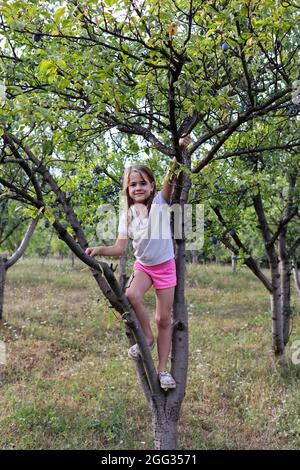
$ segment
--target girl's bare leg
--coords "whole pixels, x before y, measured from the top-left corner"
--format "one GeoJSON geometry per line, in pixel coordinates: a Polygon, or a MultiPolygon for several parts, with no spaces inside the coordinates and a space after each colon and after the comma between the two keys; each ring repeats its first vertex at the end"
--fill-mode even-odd
{"type": "Polygon", "coordinates": [[[158,373],[166,370],[168,358],[170,352],[172,336],[172,330],[171,311],[173,303],[174,298],[175,286],[170,288],[162,289],[156,289],[156,319],[158,330],[158,336],[157,340],[159,361],[158,368],[158,373]]]}
{"type": "Polygon", "coordinates": [[[152,344],[154,340],[154,336],[151,329],[150,322],[149,313],[143,304],[142,301],[145,294],[149,289],[153,283],[149,275],[144,272],[139,270],[135,270],[133,274],[133,279],[129,282],[129,286],[126,290],[125,294],[134,308],[135,311],[144,333],[147,341],[148,345],[152,344]]]}

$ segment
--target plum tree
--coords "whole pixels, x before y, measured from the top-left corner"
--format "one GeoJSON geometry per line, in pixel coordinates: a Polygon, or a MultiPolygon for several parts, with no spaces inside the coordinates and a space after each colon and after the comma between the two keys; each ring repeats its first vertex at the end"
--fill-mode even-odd
{"type": "MultiPolygon", "coordinates": [[[[46,207],[45,213],[60,237],[91,268],[100,288],[131,328],[131,333],[140,346],[142,357],[136,365],[145,395],[151,405],[153,415],[155,447],[162,449],[176,448],[176,425],[186,386],[188,353],[188,319],[185,297],[185,239],[175,240],[178,276],[173,313],[174,322],[172,370],[178,385],[174,390],[166,394],[159,389],[156,372],[143,335],[137,327],[134,311],[119,288],[114,276],[105,263],[98,263],[83,254],[88,243],[78,219],[85,220],[83,214],[94,208],[98,195],[95,191],[85,192],[86,185],[99,175],[103,196],[115,202],[118,198],[110,184],[119,190],[125,164],[143,159],[161,176],[164,170],[163,163],[176,157],[180,167],[172,199],[182,207],[188,202],[190,188],[204,178],[207,199],[219,215],[232,203],[221,229],[214,221],[211,228],[215,237],[222,240],[222,230],[234,227],[236,241],[238,230],[248,219],[237,212],[260,187],[265,187],[261,180],[269,163],[266,158],[245,162],[249,146],[253,155],[260,141],[267,143],[269,152],[283,151],[289,154],[300,146],[296,126],[278,136],[277,125],[288,117],[297,118],[299,111],[294,108],[291,116],[287,116],[294,82],[298,79],[296,9],[293,5],[285,9],[279,2],[262,1],[202,2],[200,9],[191,0],[165,0],[163,13],[158,2],[105,1],[101,10],[97,2],[67,2],[66,6],[50,12],[49,2],[40,2],[38,12],[28,11],[28,2],[20,0],[16,2],[1,2],[3,28],[9,37],[1,57],[9,97],[0,112],[4,146],[14,154],[14,166],[23,172],[27,163],[30,169],[25,187],[14,181],[14,174],[7,172],[1,182],[16,195],[35,207],[46,207]],[[234,180],[225,164],[219,183],[224,190],[218,192],[213,186],[222,162],[243,162],[234,169],[237,173],[234,180]],[[35,19],[48,42],[32,54],[32,35],[36,33],[35,19]],[[193,135],[193,144],[187,149],[181,149],[179,138],[187,133],[193,135]],[[71,202],[67,200],[65,190],[73,192],[71,202]],[[280,55],[273,37],[281,41],[280,55]],[[45,148],[44,141],[52,141],[53,147],[45,148]],[[228,196],[234,189],[234,205],[228,196]],[[37,175],[35,186],[31,174],[37,175]],[[268,141],[268,135],[272,135],[273,142],[268,141]]],[[[239,256],[247,260],[247,253],[238,245],[239,256]]],[[[277,175],[272,175],[276,185],[280,181],[277,175]]]]}

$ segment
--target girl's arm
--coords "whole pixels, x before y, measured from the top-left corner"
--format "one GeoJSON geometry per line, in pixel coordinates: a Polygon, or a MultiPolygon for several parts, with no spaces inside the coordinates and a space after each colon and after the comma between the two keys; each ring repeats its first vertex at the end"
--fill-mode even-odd
{"type": "Polygon", "coordinates": [[[162,190],[162,195],[165,200],[169,203],[171,198],[172,193],[174,184],[174,181],[176,177],[175,171],[178,167],[179,166],[177,162],[176,157],[174,157],[167,173],[164,180],[162,190]]]}
{"type": "MultiPolygon", "coordinates": [[[[165,200],[169,203],[171,198],[172,193],[174,184],[174,180],[176,179],[176,174],[175,172],[179,165],[176,159],[176,157],[174,157],[167,173],[166,177],[165,177],[162,189],[162,195],[165,200]]],[[[179,139],[179,143],[181,147],[186,147],[191,143],[191,139],[188,135],[179,139]]]]}
{"type": "Polygon", "coordinates": [[[85,252],[88,255],[93,257],[96,256],[114,256],[118,257],[123,255],[125,251],[128,241],[128,239],[123,237],[125,236],[123,234],[121,237],[119,236],[116,241],[115,245],[111,246],[107,246],[91,247],[87,248],[85,252]]]}

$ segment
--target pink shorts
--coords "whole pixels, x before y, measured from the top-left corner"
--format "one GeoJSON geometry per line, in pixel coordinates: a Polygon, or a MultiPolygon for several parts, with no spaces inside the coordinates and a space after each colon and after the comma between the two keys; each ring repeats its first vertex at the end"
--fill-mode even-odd
{"type": "Polygon", "coordinates": [[[140,261],[135,261],[133,269],[142,271],[149,275],[152,280],[154,289],[163,289],[172,287],[176,286],[177,282],[176,275],[176,267],[175,260],[174,258],[160,264],[150,266],[146,266],[139,262],[140,261]]]}

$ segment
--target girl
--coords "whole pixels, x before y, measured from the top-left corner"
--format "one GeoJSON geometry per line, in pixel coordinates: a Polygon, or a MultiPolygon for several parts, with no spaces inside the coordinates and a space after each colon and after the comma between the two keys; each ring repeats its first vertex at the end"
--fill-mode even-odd
{"type": "MultiPolygon", "coordinates": [[[[158,353],[158,365],[157,369],[160,384],[163,389],[176,388],[176,383],[170,372],[166,371],[171,344],[172,334],[171,311],[176,283],[176,269],[173,243],[170,228],[170,218],[168,208],[173,187],[172,181],[175,177],[173,170],[169,171],[164,181],[162,190],[156,193],[156,187],[154,178],[150,169],[143,165],[133,165],[126,169],[123,180],[123,192],[125,209],[120,218],[119,224],[118,237],[114,246],[91,247],[86,249],[86,254],[93,256],[121,256],[126,249],[128,234],[133,240],[134,254],[136,258],[133,269],[133,273],[129,281],[125,294],[134,308],[144,333],[148,345],[151,350],[155,347],[155,339],[150,325],[149,314],[142,301],[145,294],[153,284],[156,295],[156,312],[155,316],[158,333],[157,341],[158,353]],[[160,228],[160,215],[162,215],[162,223],[160,228]]],[[[129,358],[138,359],[140,354],[139,347],[136,343],[128,351],[129,358]]],[[[179,144],[185,145],[190,142],[184,138],[179,144]]]]}

